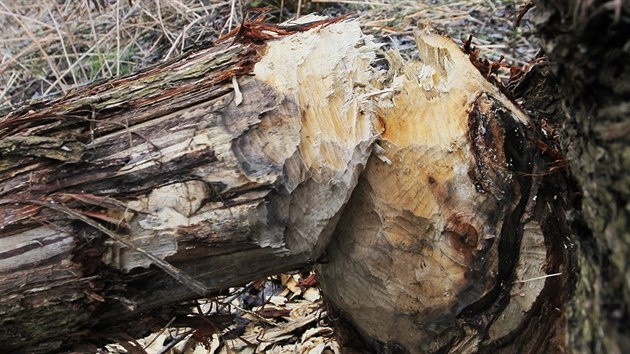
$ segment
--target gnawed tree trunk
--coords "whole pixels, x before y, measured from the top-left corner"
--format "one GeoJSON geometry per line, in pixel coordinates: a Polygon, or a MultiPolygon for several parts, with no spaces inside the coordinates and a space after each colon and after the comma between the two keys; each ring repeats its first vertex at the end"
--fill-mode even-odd
{"type": "Polygon", "coordinates": [[[575,223],[579,233],[579,271],[575,299],[571,302],[570,321],[576,324],[571,334],[570,344],[576,351],[600,353],[625,353],[630,351],[630,217],[630,83],[630,1],[582,1],[572,0],[554,1],[536,0],[535,17],[544,49],[563,95],[569,114],[562,130],[561,142],[573,176],[579,183],[583,193],[582,211],[589,225],[575,223]]]}
{"type": "Polygon", "coordinates": [[[538,122],[527,117],[515,103],[488,81],[452,41],[424,30],[417,35],[423,62],[406,63],[390,54],[387,74],[370,65],[377,48],[355,23],[329,23],[306,32],[251,23],[240,30],[236,41],[191,53],[182,59],[128,77],[84,88],[57,101],[40,103],[5,117],[0,124],[2,150],[0,268],[0,340],[6,348],[46,352],[96,337],[94,331],[131,329],[121,325],[164,305],[205,295],[266,275],[317,261],[332,236],[321,275],[327,296],[358,329],[382,349],[415,352],[529,351],[564,350],[563,304],[568,296],[573,263],[564,214],[564,196],[554,194],[563,177],[550,173],[544,151],[552,143],[540,137],[538,122]],[[271,31],[288,36],[262,44],[271,31]]]}
{"type": "Polygon", "coordinates": [[[0,341],[3,351],[45,352],[99,337],[97,330],[126,322],[154,308],[207,295],[268,275],[314,262],[322,251],[368,157],[376,134],[372,127],[370,103],[363,95],[371,89],[367,74],[376,48],[355,23],[334,24],[267,43],[254,42],[272,31],[288,35],[304,28],[280,28],[253,23],[234,38],[140,73],[76,90],[56,101],[38,103],[4,117],[0,123],[0,228],[0,341]]]}
{"type": "Polygon", "coordinates": [[[319,267],[324,292],[346,317],[383,352],[441,353],[502,352],[564,352],[565,344],[562,305],[571,294],[572,255],[562,196],[555,194],[563,176],[549,175],[552,159],[544,156],[540,147],[549,147],[542,139],[537,122],[531,120],[496,87],[491,85],[451,40],[424,31],[416,35],[421,62],[402,65],[391,73],[396,84],[389,105],[381,102],[377,111],[383,128],[380,144],[385,158],[371,157],[345,210],[327,252],[329,262],[319,267]]]}

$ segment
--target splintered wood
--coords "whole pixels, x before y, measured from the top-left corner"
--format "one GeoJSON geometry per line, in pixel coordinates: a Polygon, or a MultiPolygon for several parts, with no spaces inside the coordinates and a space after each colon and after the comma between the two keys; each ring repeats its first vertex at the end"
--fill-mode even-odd
{"type": "Polygon", "coordinates": [[[424,30],[415,34],[420,56],[419,62],[401,63],[394,53],[390,53],[390,71],[387,76],[392,94],[378,101],[377,110],[382,133],[379,141],[380,155],[371,157],[346,208],[327,252],[329,262],[319,266],[324,293],[364,334],[392,350],[398,348],[421,353],[457,348],[454,352],[473,352],[489,347],[524,323],[524,318],[544,286],[541,280],[517,287],[519,292],[504,310],[488,309],[504,296],[499,294],[513,279],[514,260],[519,259],[518,243],[523,244],[517,274],[520,278],[545,274],[546,251],[539,224],[530,222],[523,233],[524,214],[532,186],[529,177],[536,168],[532,163],[535,152],[528,126],[528,117],[496,87],[488,82],[452,40],[424,30]],[[489,318],[475,317],[479,313],[500,318],[487,331],[489,318]]]}

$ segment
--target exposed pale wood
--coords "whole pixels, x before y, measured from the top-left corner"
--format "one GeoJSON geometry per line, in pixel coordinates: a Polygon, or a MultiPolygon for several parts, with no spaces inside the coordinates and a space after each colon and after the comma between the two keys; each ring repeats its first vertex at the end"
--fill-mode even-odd
{"type": "Polygon", "coordinates": [[[563,253],[551,241],[561,231],[543,236],[542,225],[549,222],[546,201],[537,204],[538,185],[544,166],[535,142],[534,126],[520,109],[485,78],[451,40],[424,30],[416,34],[421,62],[393,64],[389,77],[393,83],[391,99],[379,102],[378,112],[383,133],[378,143],[384,156],[372,156],[347,206],[327,252],[329,262],[320,266],[321,280],[325,294],[357,328],[385,351],[421,353],[432,352],[527,352],[526,348],[556,351],[561,349],[563,323],[558,315],[541,315],[553,308],[559,294],[540,296],[546,288],[567,291],[567,274],[561,275],[566,259],[552,260],[563,253]],[[542,317],[547,317],[537,328],[528,326],[542,317]]]}
{"type": "Polygon", "coordinates": [[[0,340],[3,350],[50,351],[84,340],[100,340],[89,330],[124,322],[156,307],[209,294],[263,276],[314,262],[320,255],[370,153],[375,134],[369,101],[363,97],[371,88],[368,78],[375,47],[361,32],[356,22],[332,23],[259,45],[244,38],[233,44],[232,40],[137,74],[75,90],[59,100],[35,104],[6,116],[0,122],[0,250],[0,340]]]}

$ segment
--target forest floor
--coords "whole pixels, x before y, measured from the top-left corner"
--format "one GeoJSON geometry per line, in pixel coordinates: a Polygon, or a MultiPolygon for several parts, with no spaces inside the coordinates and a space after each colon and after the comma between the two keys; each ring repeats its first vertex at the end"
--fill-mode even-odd
{"type": "MultiPolygon", "coordinates": [[[[0,0],[0,116],[34,99],[62,94],[74,87],[98,80],[127,74],[155,63],[175,58],[191,47],[207,45],[239,24],[246,17],[252,13],[249,9],[267,7],[268,22],[279,22],[314,12],[329,16],[347,15],[359,21],[365,33],[373,35],[383,43],[382,50],[395,49],[406,59],[416,56],[413,31],[419,24],[428,24],[449,35],[460,44],[472,34],[472,42],[488,60],[501,60],[509,65],[522,66],[535,59],[538,49],[527,13],[516,26],[519,11],[529,1],[523,0],[428,0],[424,1],[402,0],[159,0],[151,1],[121,0],[0,0]]],[[[343,349],[335,334],[334,318],[327,311],[313,275],[306,270],[263,279],[235,289],[220,297],[200,301],[191,315],[225,312],[235,317],[233,321],[219,328],[213,323],[196,328],[166,328],[142,340],[123,342],[103,348],[102,352],[157,353],[236,353],[270,352],[277,353],[339,353],[343,349]]]]}

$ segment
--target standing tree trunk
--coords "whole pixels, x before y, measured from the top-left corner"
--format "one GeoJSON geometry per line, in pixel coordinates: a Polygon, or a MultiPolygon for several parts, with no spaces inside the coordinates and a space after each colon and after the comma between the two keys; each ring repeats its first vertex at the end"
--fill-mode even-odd
{"type": "Polygon", "coordinates": [[[554,1],[536,0],[538,30],[551,67],[563,94],[569,113],[562,130],[561,142],[572,173],[583,190],[582,211],[591,230],[582,225],[576,225],[579,230],[579,272],[575,298],[572,302],[570,318],[572,324],[570,344],[576,351],[602,353],[630,353],[630,266],[630,178],[628,174],[630,170],[630,1],[584,1],[570,0],[554,1]]]}

